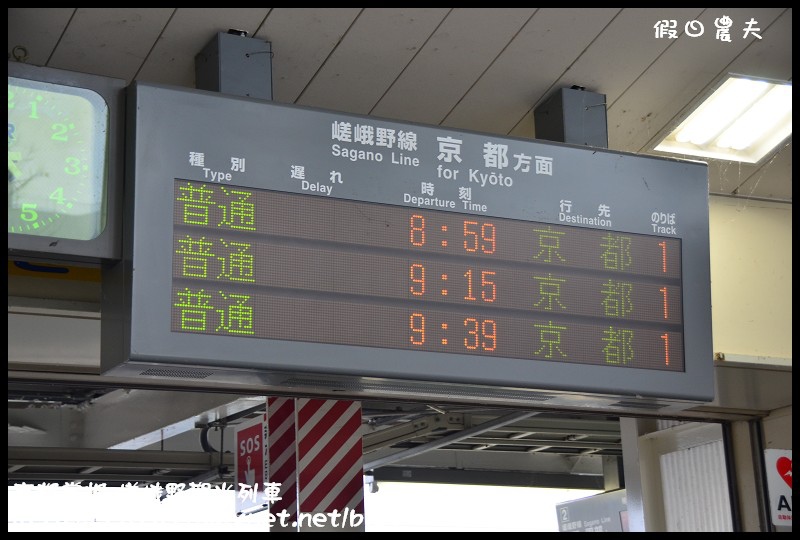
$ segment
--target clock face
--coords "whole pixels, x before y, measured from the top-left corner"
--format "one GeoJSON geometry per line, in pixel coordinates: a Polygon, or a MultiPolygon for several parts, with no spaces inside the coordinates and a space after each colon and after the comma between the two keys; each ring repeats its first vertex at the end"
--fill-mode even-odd
{"type": "Polygon", "coordinates": [[[96,238],[104,229],[106,221],[106,160],[109,116],[107,104],[99,94],[87,89],[16,78],[8,76],[8,233],[41,236],[64,239],[89,240],[96,238]]]}

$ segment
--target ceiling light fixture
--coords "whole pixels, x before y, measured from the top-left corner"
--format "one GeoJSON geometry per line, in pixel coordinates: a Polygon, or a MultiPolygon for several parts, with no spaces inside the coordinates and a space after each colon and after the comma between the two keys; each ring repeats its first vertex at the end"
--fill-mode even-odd
{"type": "Polygon", "coordinates": [[[757,163],[792,134],[792,83],[761,80],[739,75],[728,75],[720,86],[655,147],[655,151],[750,163],[757,163]]]}

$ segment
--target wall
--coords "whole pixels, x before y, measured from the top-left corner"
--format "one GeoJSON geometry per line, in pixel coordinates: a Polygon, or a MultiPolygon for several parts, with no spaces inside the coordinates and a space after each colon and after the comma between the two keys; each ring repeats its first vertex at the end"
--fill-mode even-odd
{"type": "Polygon", "coordinates": [[[713,341],[714,351],[729,354],[792,359],[792,204],[745,200],[713,195],[710,200],[710,245],[713,341]]]}

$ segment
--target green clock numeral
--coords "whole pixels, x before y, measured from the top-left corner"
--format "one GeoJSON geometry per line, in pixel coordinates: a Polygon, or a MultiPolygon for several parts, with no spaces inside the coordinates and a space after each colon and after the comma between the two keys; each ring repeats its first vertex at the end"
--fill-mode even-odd
{"type": "Polygon", "coordinates": [[[33,119],[37,119],[39,118],[38,113],[38,102],[42,100],[42,96],[38,95],[37,95],[34,101],[29,102],[31,106],[31,111],[29,115],[29,118],[33,119]]]}
{"type": "Polygon", "coordinates": [[[51,128],[54,132],[51,136],[51,140],[62,141],[68,141],[68,137],[67,133],[69,129],[74,129],[74,124],[68,124],[56,123],[52,124],[51,128]]]}
{"type": "Polygon", "coordinates": [[[66,157],[65,161],[67,165],[64,169],[65,172],[70,175],[76,175],[80,173],[80,159],[73,157],[66,157]]]}
{"type": "Polygon", "coordinates": [[[63,187],[59,187],[50,194],[48,199],[53,200],[58,204],[64,204],[65,200],[63,191],[63,187]]]}
{"type": "Polygon", "coordinates": [[[38,220],[38,214],[35,209],[38,205],[30,203],[25,203],[22,205],[22,209],[20,217],[23,221],[33,222],[38,220]]]}

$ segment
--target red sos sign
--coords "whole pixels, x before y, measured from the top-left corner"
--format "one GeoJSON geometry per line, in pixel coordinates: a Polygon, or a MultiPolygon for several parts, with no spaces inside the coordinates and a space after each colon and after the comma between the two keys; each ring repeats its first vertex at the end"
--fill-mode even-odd
{"type": "Polygon", "coordinates": [[[242,425],[237,429],[235,437],[236,458],[235,462],[236,474],[236,483],[235,490],[237,494],[236,501],[237,513],[254,511],[252,510],[264,505],[264,490],[266,482],[266,419],[261,416],[255,420],[242,425]]]}
{"type": "Polygon", "coordinates": [[[261,438],[259,433],[253,436],[239,442],[239,456],[241,457],[250,454],[261,449],[261,438]]]}

